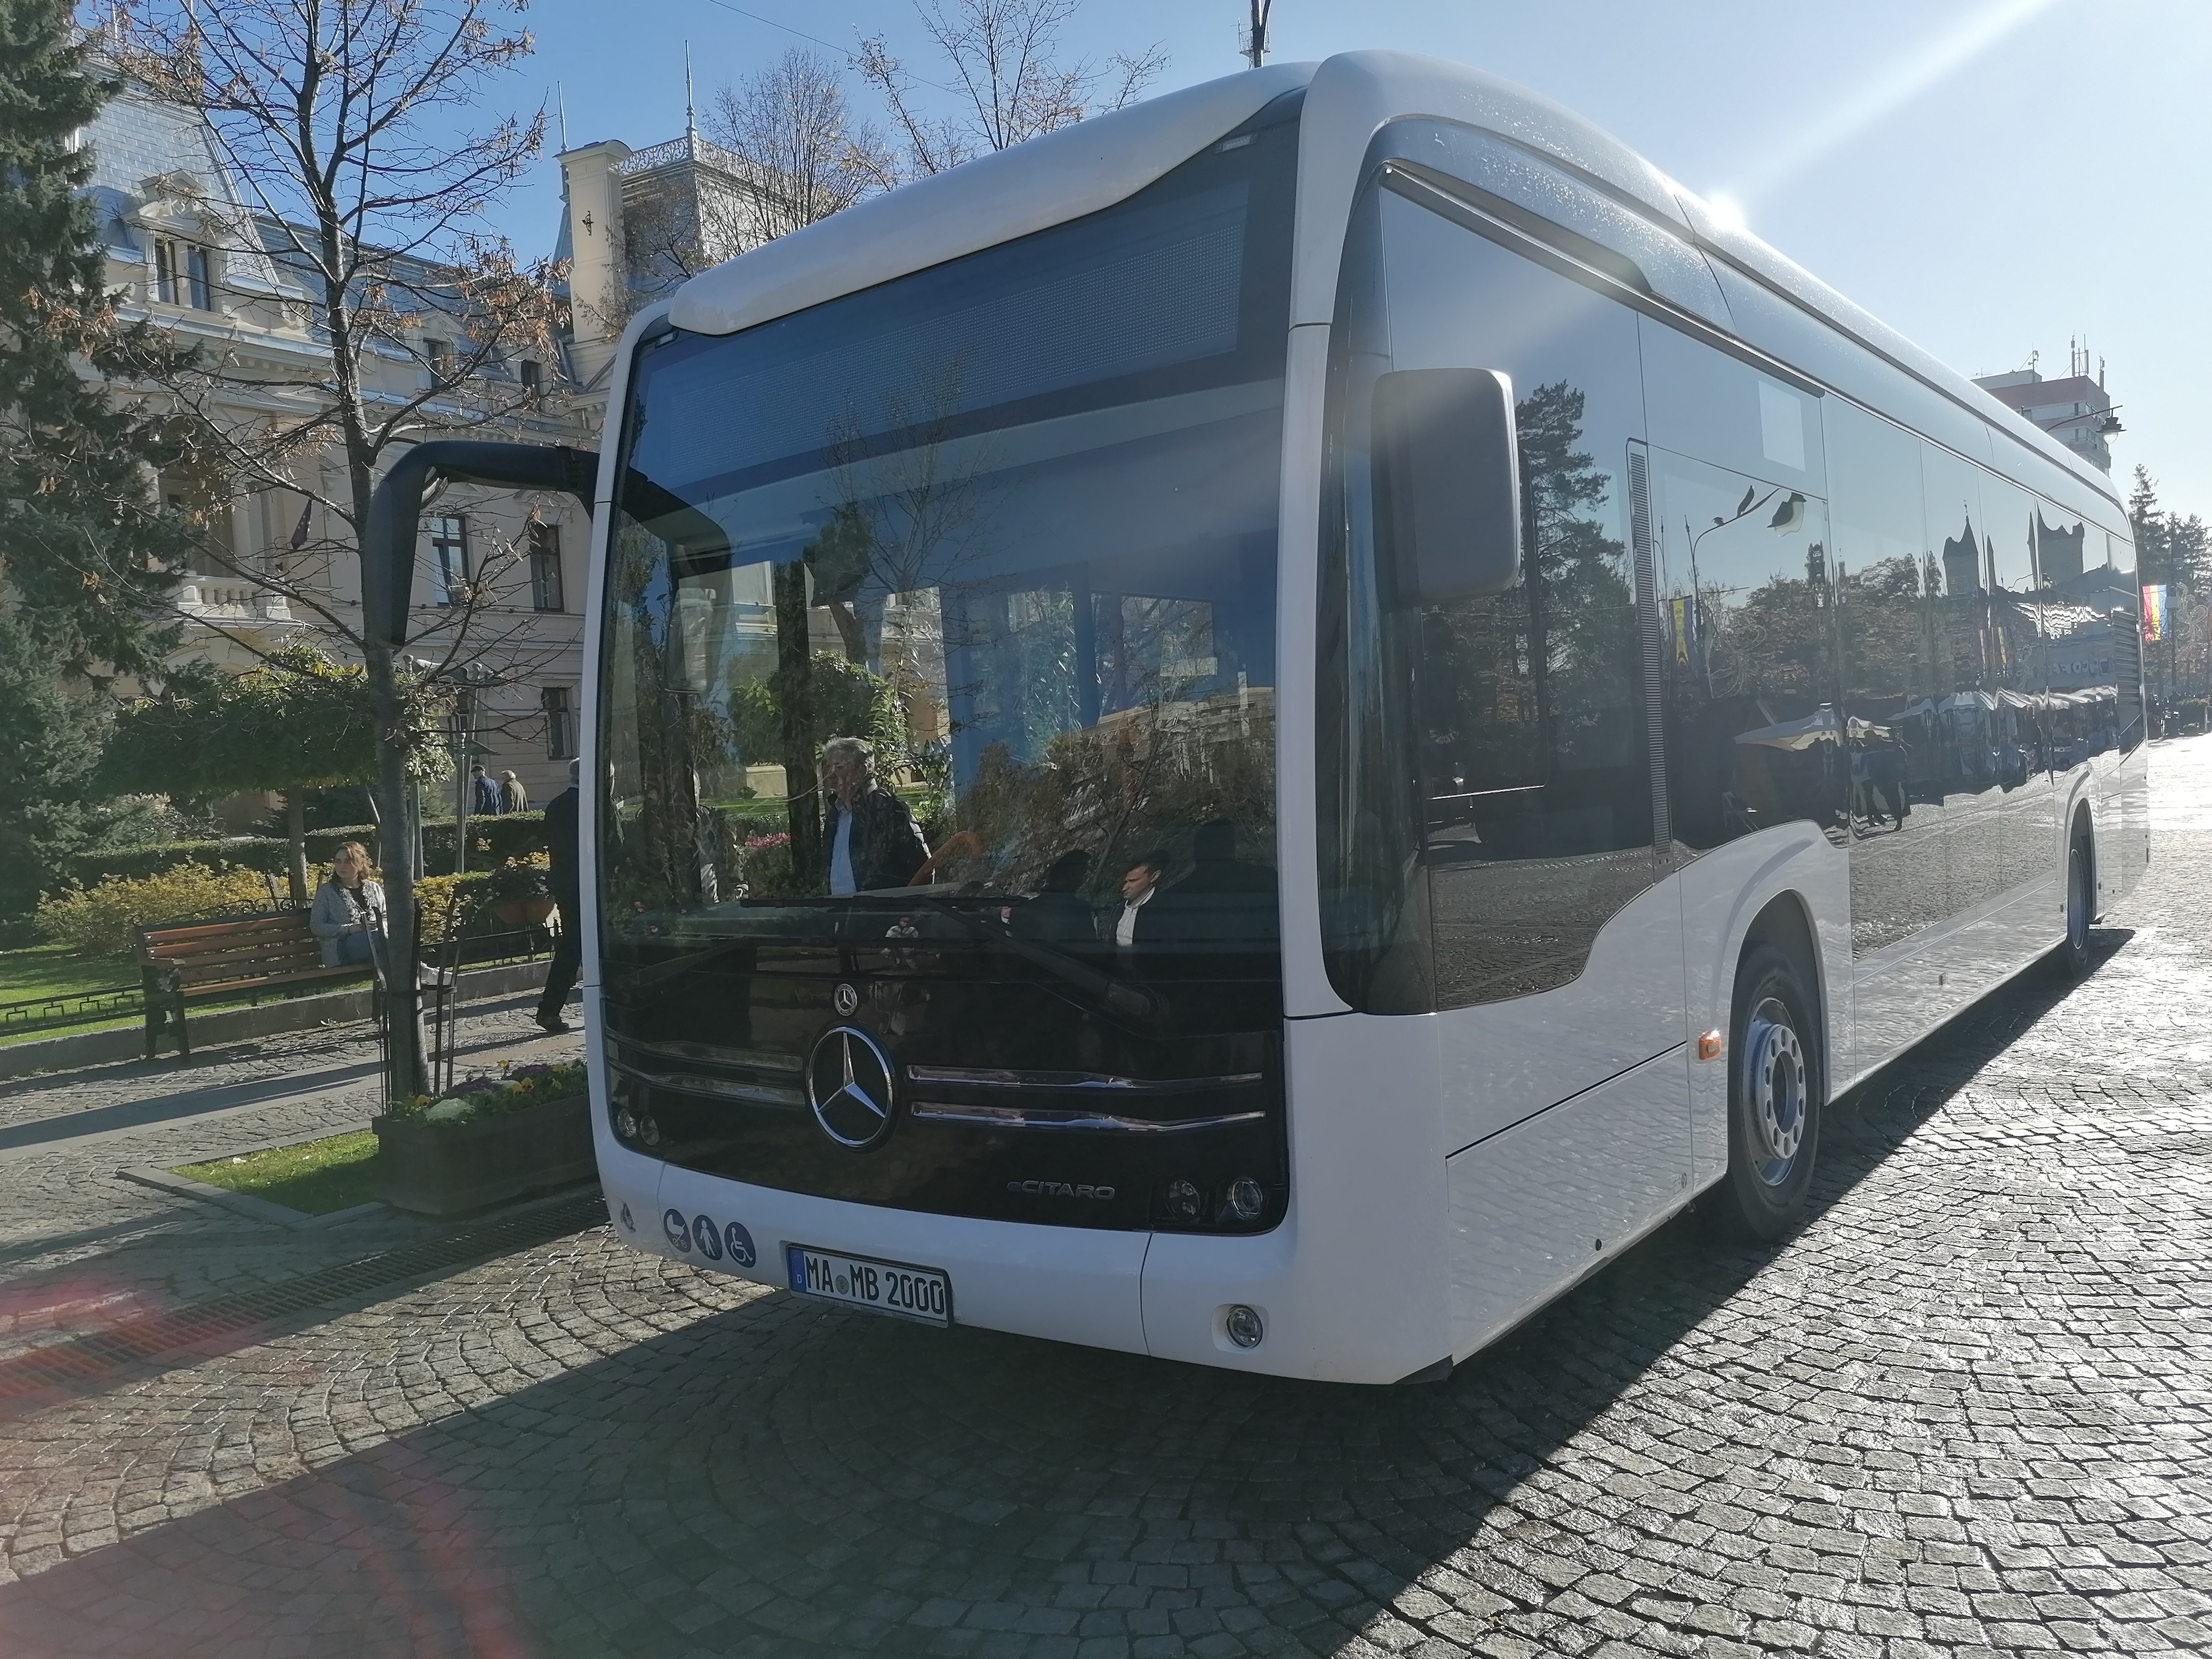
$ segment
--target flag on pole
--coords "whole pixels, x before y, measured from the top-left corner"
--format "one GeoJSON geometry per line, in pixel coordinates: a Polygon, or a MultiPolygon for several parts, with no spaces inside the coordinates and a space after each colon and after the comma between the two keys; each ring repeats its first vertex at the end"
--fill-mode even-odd
{"type": "Polygon", "coordinates": [[[2145,643],[2156,643],[2163,639],[2166,626],[2167,611],[2167,586],[2162,583],[2144,585],[2142,589],[2143,617],[2143,640],[2145,643]]]}
{"type": "Polygon", "coordinates": [[[1696,603],[1693,598],[1678,597],[1668,601],[1674,642],[1674,659],[1676,666],[1687,669],[1694,666],[1697,658],[1697,629],[1696,603]]]}

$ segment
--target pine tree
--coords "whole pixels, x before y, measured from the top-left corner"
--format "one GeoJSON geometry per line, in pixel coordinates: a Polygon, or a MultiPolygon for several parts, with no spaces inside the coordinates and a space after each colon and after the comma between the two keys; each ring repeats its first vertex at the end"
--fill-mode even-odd
{"type": "Polygon", "coordinates": [[[172,593],[185,545],[182,531],[157,510],[147,471],[165,452],[145,417],[115,405],[94,378],[128,377],[168,356],[141,331],[118,331],[103,283],[103,263],[90,204],[82,194],[90,159],[71,143],[114,88],[97,76],[63,0],[0,0],[0,914],[19,913],[54,882],[61,859],[95,835],[100,819],[89,795],[105,717],[100,683],[118,673],[143,673],[156,666],[172,638],[172,593]]]}
{"type": "Polygon", "coordinates": [[[139,672],[156,665],[167,645],[185,533],[156,508],[147,467],[164,459],[166,447],[149,416],[113,402],[100,380],[133,379],[169,355],[146,331],[119,329],[104,286],[103,258],[89,202],[81,192],[89,177],[90,156],[72,143],[117,87],[94,72],[88,40],[76,31],[64,0],[0,0],[0,601],[21,619],[46,666],[62,677],[139,672]]]}

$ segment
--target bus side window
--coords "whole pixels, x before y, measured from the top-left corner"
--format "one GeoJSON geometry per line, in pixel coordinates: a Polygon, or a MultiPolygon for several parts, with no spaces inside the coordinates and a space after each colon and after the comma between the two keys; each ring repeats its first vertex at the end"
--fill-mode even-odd
{"type": "Polygon", "coordinates": [[[1648,317],[1641,321],[1654,475],[1653,505],[1662,610],[1666,749],[1671,827],[1674,841],[1695,851],[1784,823],[1811,821],[1839,842],[1846,828],[1850,769],[1840,693],[1820,411],[1814,396],[1648,317]]]}
{"type": "MultiPolygon", "coordinates": [[[[1612,299],[1388,192],[1379,202],[1383,279],[1369,291],[1387,296],[1389,369],[1489,368],[1509,377],[1516,403],[1523,541],[1521,575],[1508,591],[1427,605],[1415,593],[1410,550],[1392,547],[1370,525],[1348,525],[1346,618],[1364,602],[1377,614],[1372,637],[1392,642],[1336,706],[1375,711],[1369,732],[1347,731],[1337,788],[1323,790],[1322,811],[1368,815],[1322,832],[1324,848],[1368,840],[1387,822],[1402,825],[1396,856],[1370,862],[1405,871],[1397,913],[1427,934],[1425,952],[1399,927],[1398,944],[1427,957],[1426,1006],[1458,1007],[1551,989],[1578,976],[1603,922],[1656,879],[1644,676],[1629,527],[1629,447],[1642,435],[1642,389],[1634,314],[1612,299]],[[1399,750],[1389,787],[1413,793],[1402,808],[1355,796],[1341,784],[1361,746],[1399,750]]],[[[1367,460],[1346,441],[1338,485],[1347,518],[1363,512],[1365,497],[1352,471],[1367,460]]],[[[1372,339],[1378,331],[1354,319],[1351,338],[1372,339]]],[[[1343,368],[1340,402],[1357,396],[1343,368]]],[[[1410,1011],[1401,989],[1388,1009],[1410,1011]]],[[[1360,422],[1340,415],[1347,441],[1360,422]]]]}

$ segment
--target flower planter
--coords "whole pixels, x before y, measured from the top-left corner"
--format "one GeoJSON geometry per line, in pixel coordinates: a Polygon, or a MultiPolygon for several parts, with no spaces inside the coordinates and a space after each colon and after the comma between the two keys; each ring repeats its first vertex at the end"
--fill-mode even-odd
{"type": "Polygon", "coordinates": [[[378,1116],[371,1121],[380,1143],[378,1196],[397,1208],[433,1216],[452,1216],[531,1193],[579,1182],[596,1173],[588,1096],[579,1095],[457,1124],[378,1116]]]}
{"type": "Polygon", "coordinates": [[[529,899],[495,901],[494,914],[499,921],[511,926],[523,925],[538,926],[544,924],[551,915],[557,902],[550,896],[529,899]]]}

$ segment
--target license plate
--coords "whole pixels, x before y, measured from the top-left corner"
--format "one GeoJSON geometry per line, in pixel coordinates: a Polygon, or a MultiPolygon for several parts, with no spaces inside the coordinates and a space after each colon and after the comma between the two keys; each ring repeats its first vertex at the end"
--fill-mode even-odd
{"type": "Polygon", "coordinates": [[[948,1276],[940,1270],[829,1252],[798,1245],[786,1244],[790,1286],[793,1291],[939,1326],[951,1325],[951,1293],[948,1276]]]}

